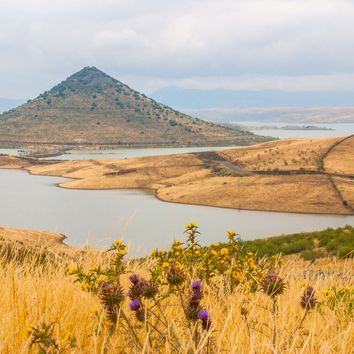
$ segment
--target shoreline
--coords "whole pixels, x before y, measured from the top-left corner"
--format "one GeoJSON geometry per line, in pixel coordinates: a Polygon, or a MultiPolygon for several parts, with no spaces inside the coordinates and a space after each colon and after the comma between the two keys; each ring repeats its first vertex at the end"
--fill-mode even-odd
{"type": "Polygon", "coordinates": [[[224,209],[299,214],[350,216],[354,214],[351,208],[344,206],[328,180],[335,176],[350,184],[343,198],[354,199],[351,190],[353,172],[344,173],[341,164],[346,163],[350,167],[352,158],[351,145],[354,141],[353,136],[345,138],[319,139],[289,139],[257,145],[247,148],[234,148],[213,152],[180,153],[167,155],[136,157],[128,159],[49,160],[19,158],[4,155],[1,169],[21,169],[32,175],[65,178],[66,180],[54,185],[60,188],[76,190],[129,190],[146,191],[160,201],[179,204],[204,206],[224,209]],[[338,146],[342,148],[346,143],[349,148],[348,154],[328,166],[327,161],[331,162],[331,156],[335,155],[338,146]],[[307,164],[293,164],[291,158],[299,150],[304,152],[311,150],[306,157],[307,164]],[[232,161],[248,154],[253,159],[249,165],[238,165],[232,161]],[[264,153],[267,166],[257,169],[259,153],[264,153]],[[321,164],[322,168],[317,167],[312,160],[320,153],[322,157],[321,164]],[[289,159],[290,164],[278,169],[284,158],[289,159]],[[244,171],[253,171],[250,175],[243,174],[244,171]],[[303,197],[294,199],[294,195],[300,195],[303,197]],[[326,158],[326,169],[322,166],[326,158]],[[278,157],[279,163],[273,160],[278,157]],[[272,153],[267,155],[267,151],[272,153]],[[294,171],[298,173],[288,173],[294,171]]]}
{"type": "Polygon", "coordinates": [[[60,178],[66,179],[69,181],[58,183],[53,183],[54,187],[63,189],[77,191],[83,190],[88,191],[116,191],[120,190],[125,191],[137,191],[143,194],[151,196],[164,203],[178,204],[182,205],[199,206],[213,208],[234,210],[256,212],[288,214],[311,215],[336,216],[340,216],[347,217],[354,216],[354,214],[344,213],[335,213],[307,212],[295,211],[273,210],[258,209],[229,207],[198,203],[189,203],[176,201],[172,201],[162,198],[158,196],[158,189],[152,188],[125,187],[117,188],[80,188],[66,187],[61,184],[73,181],[78,181],[82,179],[80,178],[64,177],[60,175],[44,174],[37,174],[33,173],[26,168],[6,168],[0,167],[0,170],[20,170],[32,176],[38,176],[60,178]]]}

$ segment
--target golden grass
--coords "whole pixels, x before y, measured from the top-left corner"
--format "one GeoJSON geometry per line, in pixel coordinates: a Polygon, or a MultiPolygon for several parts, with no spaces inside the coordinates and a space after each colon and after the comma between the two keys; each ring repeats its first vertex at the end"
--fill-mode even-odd
{"type": "MultiPolygon", "coordinates": [[[[22,264],[9,262],[0,266],[0,276],[3,284],[2,291],[0,326],[0,352],[4,354],[27,353],[29,349],[29,340],[25,333],[28,326],[42,322],[55,323],[54,336],[62,343],[67,336],[76,336],[78,348],[67,351],[74,353],[135,353],[140,352],[121,330],[111,336],[102,328],[102,320],[95,315],[93,309],[100,306],[97,296],[81,290],[79,285],[73,283],[73,279],[65,274],[65,263],[60,261],[45,266],[37,266],[30,260],[22,264]],[[98,333],[97,328],[103,329],[98,333]]],[[[213,322],[214,330],[211,334],[212,352],[223,353],[272,353],[271,340],[265,335],[255,331],[250,338],[240,313],[240,308],[245,305],[249,312],[249,320],[262,324],[263,330],[268,336],[271,320],[270,313],[254,303],[266,307],[270,305],[269,298],[261,292],[250,294],[239,289],[231,294],[226,292],[221,282],[218,287],[204,285],[205,295],[202,301],[203,306],[210,310],[213,322]]],[[[281,342],[295,330],[304,312],[299,303],[299,298],[303,291],[302,281],[307,277],[309,282],[316,290],[320,301],[324,300],[323,290],[333,286],[343,287],[352,284],[353,260],[326,259],[312,265],[295,257],[288,257],[281,272],[288,284],[285,294],[280,296],[279,307],[280,315],[276,325],[279,329],[279,342],[281,342]],[[318,270],[325,271],[321,275],[318,270]]],[[[301,330],[297,332],[292,341],[280,352],[287,353],[350,353],[354,344],[352,318],[339,307],[335,312],[324,306],[319,310],[311,311],[301,330]]],[[[181,344],[179,353],[205,353],[205,342],[199,349],[193,349],[192,340],[181,309],[174,297],[164,308],[164,313],[181,344]]],[[[97,252],[87,254],[81,260],[87,268],[103,260],[104,255],[97,252]]],[[[142,275],[146,275],[147,264],[129,263],[128,268],[142,275]]],[[[142,352],[157,353],[170,353],[174,352],[170,344],[158,350],[146,350],[142,352]]],[[[137,330],[140,341],[148,347],[147,337],[143,330],[137,330]]],[[[123,308],[133,320],[134,314],[130,314],[126,304],[123,308]]],[[[121,281],[126,289],[128,282],[126,278],[121,281]]]]}
{"type": "Polygon", "coordinates": [[[354,135],[341,143],[335,147],[325,159],[325,169],[330,172],[333,172],[345,174],[354,174],[354,135]]]}
{"type": "Polygon", "coordinates": [[[258,171],[262,171],[270,169],[289,170],[299,170],[300,168],[308,170],[317,170],[319,166],[319,159],[327,150],[331,146],[342,138],[322,138],[320,139],[287,139],[259,144],[242,149],[232,149],[223,151],[221,154],[229,160],[235,162],[249,170],[258,171]]]}
{"type": "MultiPolygon", "coordinates": [[[[203,179],[202,184],[198,181],[159,189],[157,195],[161,200],[190,204],[198,204],[211,205],[221,207],[236,208],[252,210],[261,210],[278,211],[281,204],[281,210],[285,212],[299,212],[310,211],[314,213],[319,213],[323,212],[330,213],[350,214],[350,211],[338,202],[338,196],[332,187],[328,182],[328,177],[324,175],[300,175],[295,176],[253,176],[236,178],[232,177],[214,177],[203,179]]],[[[349,191],[350,196],[353,191],[349,191]]]]}
{"type": "Polygon", "coordinates": [[[339,177],[334,177],[333,180],[343,197],[352,208],[354,209],[354,179],[343,178],[339,177]]]}
{"type": "Polygon", "coordinates": [[[66,237],[62,234],[54,232],[46,231],[41,231],[24,229],[12,228],[6,228],[0,226],[0,238],[5,241],[18,242],[26,246],[35,247],[48,247],[57,251],[62,250],[67,251],[70,247],[63,243],[66,237]]]}

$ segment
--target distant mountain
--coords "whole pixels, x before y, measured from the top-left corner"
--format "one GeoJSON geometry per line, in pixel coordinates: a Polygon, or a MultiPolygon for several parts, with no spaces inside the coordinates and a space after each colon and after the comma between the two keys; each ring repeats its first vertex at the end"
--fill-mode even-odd
{"type": "Polygon", "coordinates": [[[151,93],[151,97],[158,101],[177,109],[195,109],[218,108],[253,107],[278,106],[325,106],[348,105],[354,106],[354,92],[325,92],[295,92],[271,90],[250,91],[242,90],[237,91],[220,89],[214,90],[209,90],[187,89],[175,87],[167,87],[151,93]]]}
{"type": "Polygon", "coordinates": [[[21,142],[71,144],[106,144],[129,145],[220,145],[249,144],[266,140],[264,138],[242,131],[221,126],[186,115],[155,101],[138,92],[94,67],[85,67],[48,91],[20,106],[0,115],[0,141],[7,142],[21,142]]]}
{"type": "Polygon", "coordinates": [[[0,112],[3,112],[16,107],[21,104],[25,102],[25,100],[15,99],[0,98],[0,112]]]}

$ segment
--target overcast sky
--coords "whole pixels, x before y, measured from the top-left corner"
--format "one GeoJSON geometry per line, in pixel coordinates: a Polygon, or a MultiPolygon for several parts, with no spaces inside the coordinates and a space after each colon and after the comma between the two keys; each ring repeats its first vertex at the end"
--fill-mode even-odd
{"type": "Polygon", "coordinates": [[[354,90],[354,1],[344,0],[175,0],[0,0],[0,97],[15,98],[28,98],[33,97],[85,66],[93,65],[137,89],[149,93],[159,88],[171,85],[190,88],[199,88],[311,90],[354,90]]]}

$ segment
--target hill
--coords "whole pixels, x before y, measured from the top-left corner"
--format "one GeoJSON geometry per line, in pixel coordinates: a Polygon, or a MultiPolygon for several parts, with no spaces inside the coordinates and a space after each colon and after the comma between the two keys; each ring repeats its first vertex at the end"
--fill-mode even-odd
{"type": "Polygon", "coordinates": [[[247,145],[268,139],[242,131],[228,128],[194,118],[176,111],[149,98],[106,74],[94,67],[85,67],[48,91],[23,105],[0,115],[0,141],[13,142],[69,144],[79,144],[149,145],[247,145]]]}

